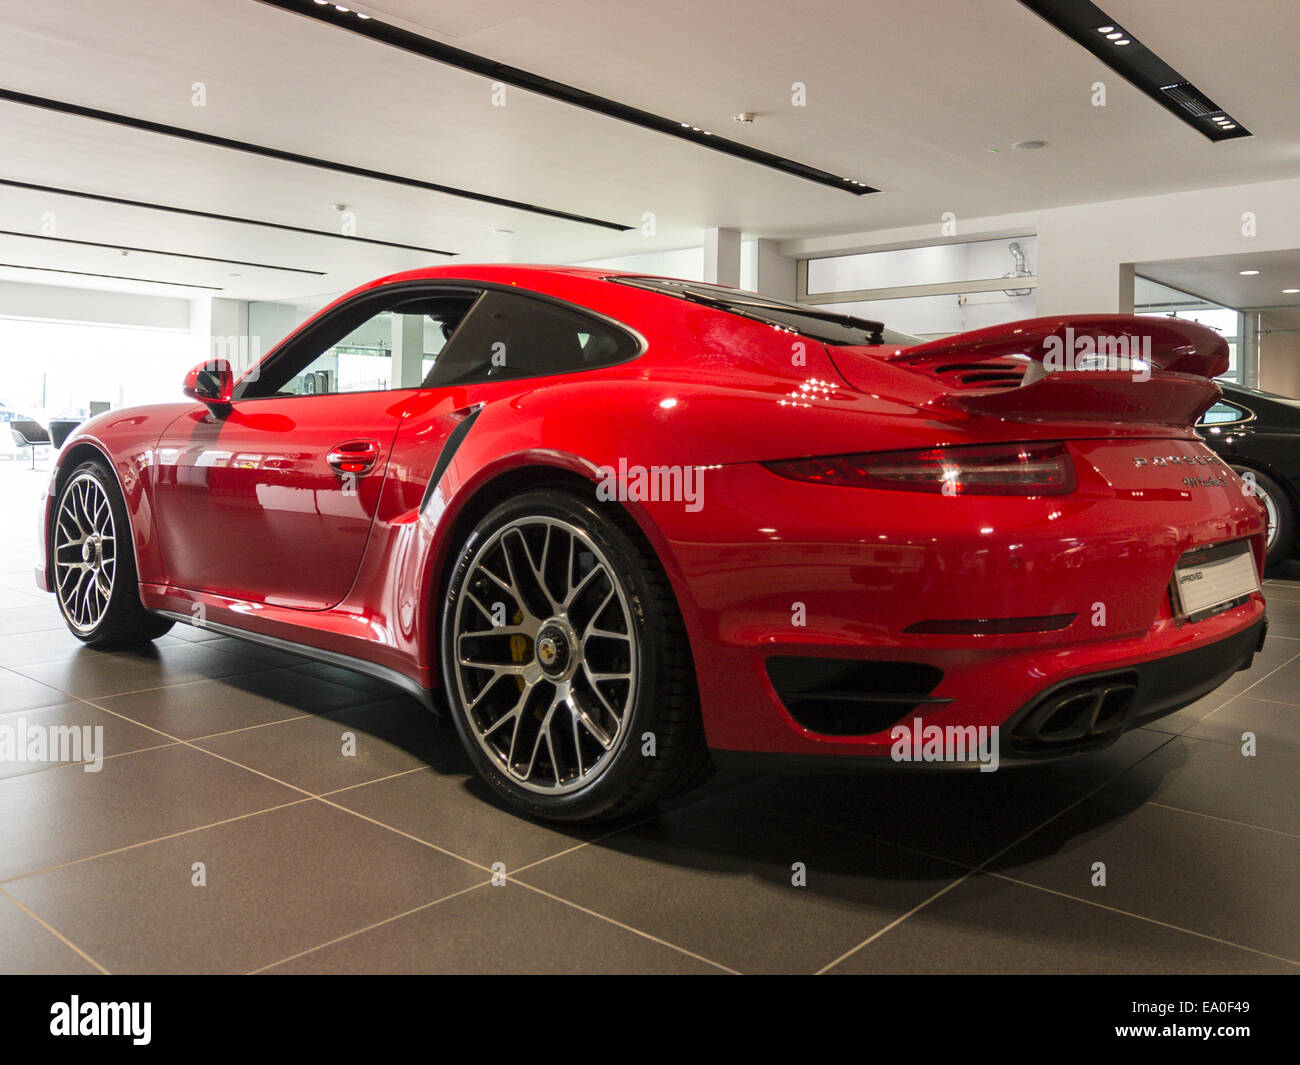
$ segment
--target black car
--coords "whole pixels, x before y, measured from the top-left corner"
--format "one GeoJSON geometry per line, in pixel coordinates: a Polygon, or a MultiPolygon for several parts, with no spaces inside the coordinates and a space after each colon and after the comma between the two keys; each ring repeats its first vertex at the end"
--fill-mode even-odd
{"type": "Polygon", "coordinates": [[[1207,410],[1197,424],[1198,431],[1210,448],[1253,484],[1267,511],[1268,525],[1266,568],[1274,568],[1289,557],[1296,548],[1297,533],[1300,528],[1300,400],[1220,381],[1223,398],[1207,410]]]}

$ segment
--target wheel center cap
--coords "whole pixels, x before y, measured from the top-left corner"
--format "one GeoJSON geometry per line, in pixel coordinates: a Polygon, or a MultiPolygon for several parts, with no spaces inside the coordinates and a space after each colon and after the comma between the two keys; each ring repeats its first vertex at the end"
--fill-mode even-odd
{"type": "Polygon", "coordinates": [[[544,674],[551,679],[563,679],[569,675],[576,663],[571,629],[554,620],[546,623],[539,631],[536,640],[536,658],[544,674]]]}

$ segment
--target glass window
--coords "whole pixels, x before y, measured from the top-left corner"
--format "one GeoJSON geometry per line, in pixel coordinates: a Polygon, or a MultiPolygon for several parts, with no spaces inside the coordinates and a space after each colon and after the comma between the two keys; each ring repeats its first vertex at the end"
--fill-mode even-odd
{"type": "Polygon", "coordinates": [[[814,339],[837,345],[869,345],[886,343],[915,344],[919,339],[885,330],[881,322],[857,318],[838,312],[802,305],[712,284],[657,278],[621,276],[609,280],[699,303],[743,317],[791,330],[814,339]]]}
{"type": "Polygon", "coordinates": [[[373,298],[360,300],[354,308],[342,308],[325,321],[309,326],[262,367],[256,376],[241,383],[237,398],[317,395],[421,388],[451,338],[480,294],[474,291],[457,291],[414,298],[409,295],[384,309],[373,298]]]}
{"type": "Polygon", "coordinates": [[[1248,417],[1247,412],[1242,409],[1221,400],[1212,405],[1202,416],[1197,424],[1201,426],[1218,425],[1233,423],[1241,421],[1248,417]]]}
{"type": "Polygon", "coordinates": [[[627,360],[638,353],[638,343],[629,333],[568,306],[511,292],[487,290],[448,345],[446,352],[436,360],[426,382],[427,387],[558,374],[591,369],[627,360]]]}

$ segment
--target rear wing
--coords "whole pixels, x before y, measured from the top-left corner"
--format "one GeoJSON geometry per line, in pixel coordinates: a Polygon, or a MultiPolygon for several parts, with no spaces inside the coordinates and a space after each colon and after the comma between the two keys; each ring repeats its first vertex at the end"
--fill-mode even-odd
{"type": "Polygon", "coordinates": [[[1125,315],[1076,315],[1030,319],[986,328],[901,349],[886,358],[888,363],[924,374],[946,386],[934,405],[1015,420],[1078,419],[1190,425],[1222,394],[1212,379],[1228,370],[1229,352],[1226,341],[1211,328],[1186,320],[1125,315]]]}

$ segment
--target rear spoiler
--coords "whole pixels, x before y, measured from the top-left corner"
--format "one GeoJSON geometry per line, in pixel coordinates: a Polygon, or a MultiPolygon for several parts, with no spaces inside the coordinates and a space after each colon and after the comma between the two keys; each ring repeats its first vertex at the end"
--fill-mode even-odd
{"type": "Polygon", "coordinates": [[[1214,329],[1186,320],[1125,315],[1078,315],[1030,319],[987,328],[901,349],[885,360],[951,383],[950,370],[1005,359],[1002,368],[1025,366],[1017,386],[986,389],[955,388],[939,395],[934,405],[1017,420],[1076,419],[1191,425],[1222,393],[1212,379],[1228,370],[1229,353],[1226,341],[1214,329]]]}

